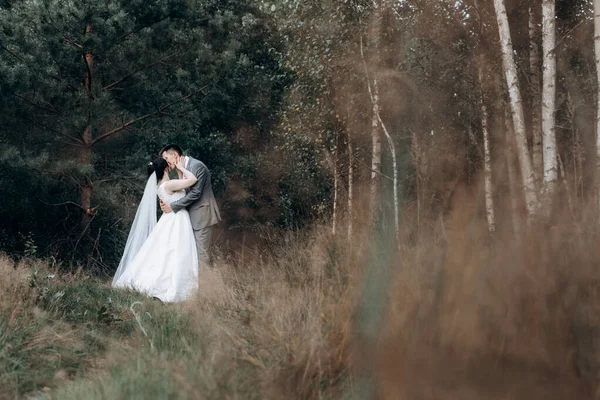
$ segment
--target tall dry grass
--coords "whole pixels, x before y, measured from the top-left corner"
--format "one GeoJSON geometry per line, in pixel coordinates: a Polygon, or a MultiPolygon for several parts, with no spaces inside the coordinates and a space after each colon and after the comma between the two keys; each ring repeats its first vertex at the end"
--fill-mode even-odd
{"type": "Polygon", "coordinates": [[[55,399],[138,399],[149,398],[232,399],[365,399],[503,399],[594,398],[600,370],[600,315],[597,231],[574,222],[571,215],[556,218],[549,224],[534,226],[518,238],[506,223],[491,237],[475,198],[458,196],[447,218],[430,223],[433,229],[403,242],[399,251],[384,233],[359,232],[352,243],[342,236],[333,237],[327,228],[317,228],[309,233],[290,234],[269,249],[242,263],[218,256],[213,270],[204,271],[198,296],[185,303],[169,306],[132,292],[114,291],[105,283],[83,276],[43,279],[44,271],[31,286],[32,264],[15,267],[5,259],[1,264],[6,278],[0,288],[2,390],[2,397],[17,398],[33,393],[55,399]],[[17,367],[6,361],[7,348],[35,349],[11,359],[26,360],[17,367]],[[62,355],[52,361],[50,348],[62,355]],[[24,376],[34,377],[24,386],[24,376]]]}
{"type": "MultiPolygon", "coordinates": [[[[91,368],[70,382],[62,383],[50,394],[51,398],[70,399],[170,398],[221,399],[339,398],[351,392],[352,379],[348,368],[352,338],[352,315],[355,308],[357,287],[360,283],[360,258],[345,239],[332,237],[325,228],[309,234],[291,234],[274,248],[242,266],[226,262],[219,257],[212,270],[203,271],[197,296],[182,304],[169,305],[146,299],[131,307],[124,303],[115,304],[110,312],[118,316],[111,324],[112,333],[106,333],[106,351],[99,357],[101,368],[91,368]],[[133,322],[132,334],[119,325],[133,322]]],[[[65,297],[62,304],[53,304],[50,308],[69,320],[79,323],[85,322],[80,311],[70,312],[73,300],[65,297]]],[[[97,290],[89,287],[86,292],[97,290]]]]}
{"type": "Polygon", "coordinates": [[[41,281],[48,281],[55,278],[48,267],[47,263],[36,260],[23,260],[16,265],[9,257],[0,254],[0,331],[0,398],[17,398],[43,389],[47,390],[57,380],[65,379],[73,371],[81,367],[84,362],[88,351],[82,339],[81,331],[72,327],[64,321],[54,319],[46,312],[38,306],[40,298],[43,294],[38,284],[41,281]]]}
{"type": "Polygon", "coordinates": [[[443,228],[444,234],[426,237],[413,246],[403,248],[393,267],[391,282],[384,301],[385,315],[375,344],[371,345],[375,399],[515,399],[592,398],[597,386],[600,369],[600,283],[598,237],[595,229],[585,229],[568,215],[558,215],[550,222],[535,224],[518,237],[507,224],[492,237],[474,199],[458,196],[443,228]]]}

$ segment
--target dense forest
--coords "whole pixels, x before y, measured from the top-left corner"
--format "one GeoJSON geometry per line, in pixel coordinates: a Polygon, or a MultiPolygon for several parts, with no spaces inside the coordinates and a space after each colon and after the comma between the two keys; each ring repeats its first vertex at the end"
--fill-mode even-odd
{"type": "MultiPolygon", "coordinates": [[[[233,351],[256,368],[246,380],[263,382],[257,398],[329,398],[359,392],[358,398],[467,398],[537,398],[587,396],[598,382],[600,348],[596,338],[600,324],[597,238],[600,230],[600,0],[321,0],[145,0],[0,0],[0,186],[4,195],[0,207],[0,249],[7,265],[45,263],[71,277],[43,290],[39,280],[26,280],[35,292],[28,301],[49,312],[81,320],[47,293],[67,293],[77,280],[68,274],[85,274],[87,282],[112,276],[119,262],[147,178],[146,165],[166,143],[175,143],[208,166],[223,219],[214,238],[214,258],[225,299],[201,300],[218,321],[224,308],[233,310],[244,345],[234,339],[233,351]],[[278,338],[277,354],[260,352],[270,346],[262,336],[278,338]],[[267,271],[274,277],[263,289],[257,280],[267,271]],[[496,375],[511,382],[501,389],[492,384],[496,375]],[[277,312],[268,308],[275,297],[283,304],[277,312]],[[449,362],[457,367],[454,375],[441,367],[449,362]],[[439,387],[442,392],[426,394],[425,387],[439,387]],[[253,340],[243,335],[249,325],[253,340]],[[391,347],[397,358],[385,354],[391,347]]],[[[128,312],[132,299],[124,297],[110,305],[89,301],[112,318],[122,318],[112,307],[128,312]]],[[[243,399],[249,388],[241,384],[220,392],[207,383],[216,399],[228,390],[243,399]]],[[[149,338],[132,305],[129,330],[139,328],[149,338]]],[[[47,384],[14,385],[19,396],[47,384]]],[[[197,387],[174,393],[194,399],[197,387]]],[[[235,378],[210,375],[220,383],[235,378]]],[[[181,354],[166,345],[165,354],[181,354]]]]}
{"type": "Polygon", "coordinates": [[[7,190],[2,210],[1,248],[10,253],[50,256],[110,271],[119,256],[143,186],[145,164],[165,143],[175,142],[209,166],[224,213],[224,242],[232,232],[259,232],[265,229],[298,229],[317,220],[330,222],[334,231],[352,231],[353,221],[389,221],[396,229],[409,223],[411,236],[447,215],[457,187],[482,194],[474,205],[488,220],[490,233],[502,228],[517,231],[527,220],[550,221],[552,213],[568,206],[573,218],[582,219],[582,204],[596,197],[596,88],[592,4],[581,0],[555,6],[513,1],[502,3],[429,1],[369,2],[300,2],[262,3],[174,1],[155,3],[114,2],[82,4],[45,1],[12,1],[2,4],[2,186],[7,190]]]}

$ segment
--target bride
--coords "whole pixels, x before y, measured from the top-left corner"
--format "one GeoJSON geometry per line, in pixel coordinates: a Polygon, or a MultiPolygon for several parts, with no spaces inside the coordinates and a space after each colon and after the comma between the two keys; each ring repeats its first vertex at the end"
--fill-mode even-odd
{"type": "Polygon", "coordinates": [[[184,168],[185,159],[181,159],[175,167],[183,174],[183,179],[170,180],[168,175],[169,167],[166,161],[160,155],[148,165],[149,177],[127,241],[123,256],[112,282],[113,287],[134,289],[166,302],[182,301],[192,295],[198,286],[198,261],[195,240],[190,219],[186,210],[175,213],[164,213],[156,222],[157,197],[166,202],[173,202],[185,196],[185,188],[191,187],[197,180],[193,173],[184,168]]]}

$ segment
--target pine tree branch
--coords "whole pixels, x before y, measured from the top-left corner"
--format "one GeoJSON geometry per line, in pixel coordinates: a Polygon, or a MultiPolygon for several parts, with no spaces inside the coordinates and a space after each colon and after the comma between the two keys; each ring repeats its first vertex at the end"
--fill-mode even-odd
{"type": "Polygon", "coordinates": [[[121,36],[121,39],[123,39],[146,28],[150,28],[150,27],[163,21],[171,17],[168,15],[164,17],[163,17],[156,21],[151,22],[150,24],[144,25],[132,30],[121,36]]]}
{"type": "Polygon", "coordinates": [[[137,73],[151,68],[175,56],[182,54],[183,53],[179,51],[164,57],[161,59],[155,62],[139,68],[127,75],[102,88],[104,90],[108,90],[129,78],[137,73]]]}
{"type": "Polygon", "coordinates": [[[102,50],[105,54],[110,52],[113,48],[120,45],[130,36],[146,28],[149,28],[156,24],[157,24],[171,17],[167,16],[161,18],[158,20],[134,29],[120,36],[117,41],[114,42],[107,47],[102,50]]]}
{"type": "Polygon", "coordinates": [[[16,93],[12,93],[12,95],[26,101],[32,105],[43,110],[56,114],[56,111],[52,109],[42,106],[27,98],[16,93]]]}
{"type": "Polygon", "coordinates": [[[79,148],[80,146],[80,145],[75,143],[71,143],[59,140],[51,140],[47,141],[40,142],[42,143],[56,143],[67,146],[71,146],[79,148]]]}
{"type": "Polygon", "coordinates": [[[209,85],[206,85],[201,88],[171,103],[164,105],[160,107],[155,111],[141,116],[121,125],[121,126],[103,134],[98,137],[91,142],[91,146],[119,132],[136,123],[146,119],[157,114],[165,114],[164,111],[174,105],[178,103],[186,100],[205,89],[209,85]]]}
{"type": "Polygon", "coordinates": [[[76,47],[81,50],[83,50],[83,46],[71,40],[66,37],[63,37],[63,40],[68,43],[76,47]]]}
{"type": "Polygon", "coordinates": [[[83,145],[83,142],[79,139],[64,133],[46,125],[40,122],[34,120],[26,116],[17,113],[13,114],[18,117],[28,121],[34,124],[34,125],[37,124],[50,131],[59,135],[75,142],[80,145],[83,145]]]}
{"type": "Polygon", "coordinates": [[[1,48],[7,52],[11,55],[18,60],[22,62],[24,62],[24,60],[18,56],[13,52],[6,47],[4,45],[0,44],[0,48],[1,48]]]}

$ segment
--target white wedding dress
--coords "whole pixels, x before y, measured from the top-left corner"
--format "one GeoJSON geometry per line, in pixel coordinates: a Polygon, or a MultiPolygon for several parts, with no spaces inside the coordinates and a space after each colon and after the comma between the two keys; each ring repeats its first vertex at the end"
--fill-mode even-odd
{"type": "MultiPolygon", "coordinates": [[[[130,288],[134,289],[166,302],[175,302],[184,300],[190,297],[198,288],[198,263],[195,239],[187,210],[182,210],[178,212],[163,213],[158,222],[131,261],[120,275],[113,282],[113,287],[130,288]]],[[[170,195],[164,190],[164,183],[157,188],[157,196],[165,202],[172,202],[184,197],[185,191],[176,192],[170,195]]]]}

